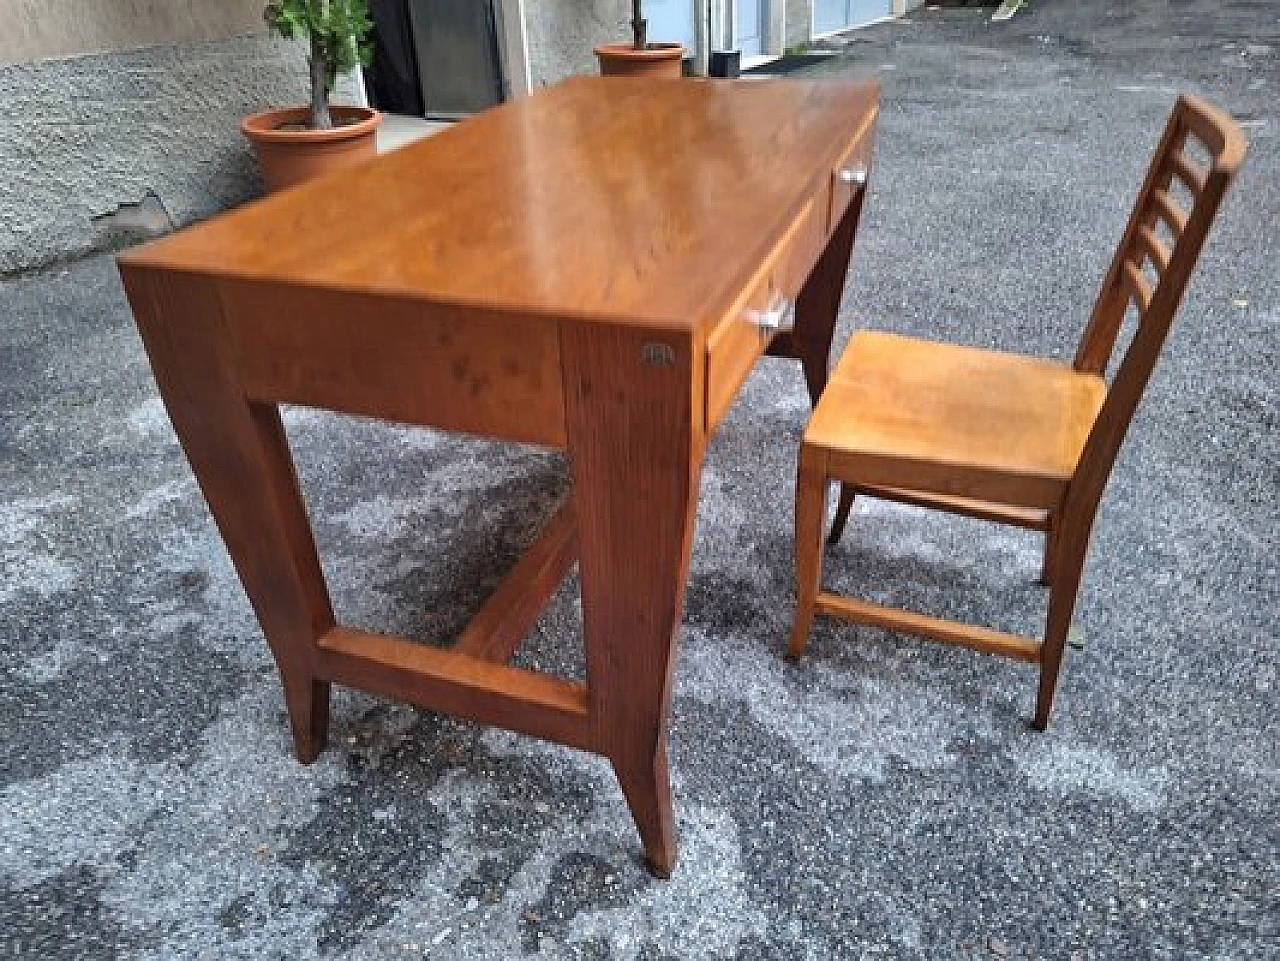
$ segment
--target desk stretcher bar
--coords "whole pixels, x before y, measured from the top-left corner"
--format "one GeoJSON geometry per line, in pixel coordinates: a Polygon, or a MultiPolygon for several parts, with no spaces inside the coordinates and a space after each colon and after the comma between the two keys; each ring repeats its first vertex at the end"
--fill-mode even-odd
{"type": "Polygon", "coordinates": [[[393,636],[374,634],[339,626],[321,636],[316,647],[316,674],[325,680],[395,698],[427,708],[591,751],[595,749],[588,732],[586,685],[506,665],[545,605],[576,560],[576,536],[573,506],[569,499],[464,630],[453,649],[441,649],[393,636]]]}

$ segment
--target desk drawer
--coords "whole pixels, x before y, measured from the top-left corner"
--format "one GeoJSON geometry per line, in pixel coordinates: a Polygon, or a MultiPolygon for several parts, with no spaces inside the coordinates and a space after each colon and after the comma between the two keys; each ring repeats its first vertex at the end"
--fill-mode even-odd
{"type": "Polygon", "coordinates": [[[767,274],[763,280],[757,283],[735,314],[721,322],[710,334],[707,345],[707,364],[705,398],[706,429],[709,433],[720,421],[731,405],[740,387],[767,346],[770,338],[752,317],[755,312],[762,312],[768,308],[772,291],[772,279],[767,274]]]}
{"type": "Polygon", "coordinates": [[[874,143],[872,126],[868,125],[859,132],[835,165],[831,177],[829,212],[826,228],[828,235],[836,229],[853,199],[865,185],[871,162],[874,143]]]}
{"type": "Polygon", "coordinates": [[[742,385],[776,333],[761,324],[762,314],[785,306],[788,321],[798,295],[825,243],[822,227],[825,208],[810,200],[783,235],[748,288],[747,292],[726,318],[713,329],[708,338],[705,396],[705,422],[708,433],[718,424],[728,410],[742,385]]]}
{"type": "Polygon", "coordinates": [[[795,301],[812,272],[827,243],[826,220],[827,213],[826,197],[815,199],[806,205],[803,212],[790,229],[777,261],[774,277],[777,289],[790,301],[795,301]]]}

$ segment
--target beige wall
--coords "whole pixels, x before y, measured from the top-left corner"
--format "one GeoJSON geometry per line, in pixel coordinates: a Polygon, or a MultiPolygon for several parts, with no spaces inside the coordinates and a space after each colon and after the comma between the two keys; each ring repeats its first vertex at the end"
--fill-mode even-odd
{"type": "Polygon", "coordinates": [[[0,0],[0,64],[25,63],[41,59],[139,48],[163,44],[231,38],[265,33],[263,14],[264,0],[0,0]]]}
{"type": "Polygon", "coordinates": [[[152,45],[123,51],[48,58],[0,67],[0,226],[0,277],[134,242],[147,234],[105,217],[123,206],[130,219],[184,225],[250,199],[262,190],[251,152],[237,126],[244,115],[266,108],[304,102],[308,94],[305,43],[254,37],[152,45]]]}

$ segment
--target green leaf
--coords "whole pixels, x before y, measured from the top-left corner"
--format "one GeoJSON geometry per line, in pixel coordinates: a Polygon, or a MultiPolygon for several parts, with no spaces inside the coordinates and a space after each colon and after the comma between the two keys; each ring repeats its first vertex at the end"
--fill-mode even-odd
{"type": "Polygon", "coordinates": [[[339,76],[362,66],[368,66],[372,60],[371,34],[373,25],[366,0],[273,0],[265,5],[264,16],[272,33],[288,39],[311,38],[323,60],[326,79],[331,90],[339,76]]]}

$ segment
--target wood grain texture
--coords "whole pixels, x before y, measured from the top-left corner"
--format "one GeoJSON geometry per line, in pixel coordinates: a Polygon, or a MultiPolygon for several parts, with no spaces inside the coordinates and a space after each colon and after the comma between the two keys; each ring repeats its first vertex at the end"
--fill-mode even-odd
{"type": "Polygon", "coordinates": [[[564,447],[564,419],[560,373],[558,324],[553,320],[505,315],[477,307],[464,308],[287,285],[222,281],[220,288],[245,392],[254,399],[294,403],[492,437],[564,447]]]}
{"type": "Polygon", "coordinates": [[[827,225],[830,241],[802,290],[797,305],[796,329],[794,336],[797,356],[803,361],[812,402],[816,404],[826,382],[834,323],[826,323],[827,316],[838,316],[855,239],[872,172],[877,125],[875,117],[867,117],[861,124],[834,166],[828,179],[830,196],[827,225]],[[859,170],[865,173],[865,182],[860,185],[846,180],[845,174],[859,170]]]}
{"type": "Polygon", "coordinates": [[[874,332],[857,332],[849,342],[805,435],[805,444],[828,450],[831,474],[865,485],[917,490],[1037,508],[1057,505],[1074,471],[1106,392],[1105,381],[1055,362],[874,332]]]}
{"type": "Polygon", "coordinates": [[[729,317],[713,330],[707,340],[706,355],[704,421],[707,431],[714,431],[727,413],[743,384],[768,346],[769,338],[749,315],[756,311],[765,311],[769,306],[771,289],[766,282],[756,282],[738,315],[729,317]]]}
{"type": "Polygon", "coordinates": [[[564,325],[561,353],[564,363],[566,418],[578,517],[584,631],[593,736],[600,751],[610,758],[638,827],[652,871],[668,877],[675,866],[676,844],[667,761],[667,731],[671,679],[688,573],[705,436],[702,429],[702,380],[694,342],[687,332],[652,333],[600,326],[564,325]],[[668,351],[662,364],[649,363],[654,344],[668,351]]]}
{"type": "Polygon", "coordinates": [[[821,198],[820,194],[806,206],[788,231],[786,239],[774,264],[773,282],[777,291],[790,301],[796,301],[812,275],[819,259],[828,245],[829,234],[824,225],[821,198]]]}
{"type": "Polygon", "coordinates": [[[274,196],[126,254],[125,261],[232,277],[465,305],[483,305],[494,310],[672,328],[712,325],[726,315],[781,232],[825,185],[836,157],[863,123],[875,123],[879,86],[872,81],[700,81],[675,84],[638,78],[576,78],[494,109],[430,138],[346,171],[274,196]]]}
{"type": "Polygon", "coordinates": [[[410,702],[420,706],[586,750],[596,749],[588,724],[586,688],[581,684],[498,664],[400,638],[335,627],[319,639],[316,650],[316,669],[325,680],[410,702]]]}

